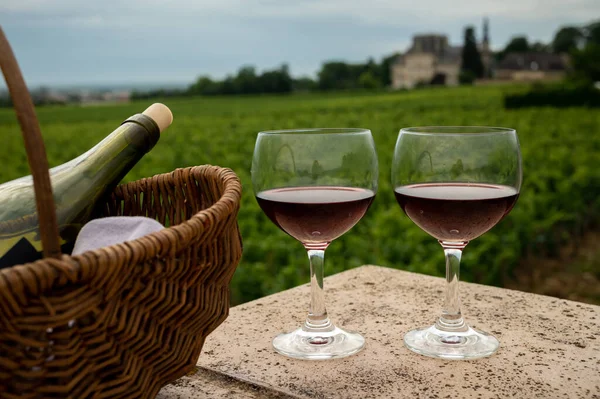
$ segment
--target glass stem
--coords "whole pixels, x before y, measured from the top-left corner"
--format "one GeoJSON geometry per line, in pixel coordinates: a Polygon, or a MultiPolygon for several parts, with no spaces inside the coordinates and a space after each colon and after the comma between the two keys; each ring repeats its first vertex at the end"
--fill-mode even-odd
{"type": "Polygon", "coordinates": [[[308,255],[310,263],[311,291],[311,299],[309,313],[303,327],[303,331],[316,332],[324,332],[333,330],[334,326],[329,320],[325,304],[325,299],[323,287],[324,259],[324,255],[325,251],[320,249],[308,249],[308,255]]]}
{"type": "Polygon", "coordinates": [[[443,310],[441,315],[436,323],[436,327],[442,331],[453,332],[457,332],[466,331],[468,328],[463,319],[460,308],[459,289],[459,280],[460,262],[463,250],[467,243],[455,243],[441,242],[445,252],[446,268],[446,280],[447,286],[443,310]]]}

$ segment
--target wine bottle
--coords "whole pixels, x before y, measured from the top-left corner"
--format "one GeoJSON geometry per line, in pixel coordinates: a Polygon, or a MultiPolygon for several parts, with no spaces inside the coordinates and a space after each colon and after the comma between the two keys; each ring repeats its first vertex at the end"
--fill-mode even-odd
{"type": "MultiPolygon", "coordinates": [[[[102,141],[80,156],[49,171],[55,203],[62,253],[70,253],[80,228],[93,216],[96,207],[115,187],[135,164],[158,143],[160,135],[172,122],[172,114],[167,106],[157,103],[147,108],[143,113],[131,116],[102,141]]],[[[0,268],[34,261],[42,257],[42,249],[33,186],[32,176],[26,176],[0,185],[0,268]]]]}

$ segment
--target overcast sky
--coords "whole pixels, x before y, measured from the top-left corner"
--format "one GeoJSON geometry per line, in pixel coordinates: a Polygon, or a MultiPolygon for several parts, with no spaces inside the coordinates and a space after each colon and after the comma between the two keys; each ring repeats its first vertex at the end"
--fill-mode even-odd
{"type": "Polygon", "coordinates": [[[288,62],[293,75],[314,75],[322,61],[335,59],[356,62],[406,49],[414,33],[433,32],[448,34],[452,44],[461,45],[464,25],[475,24],[480,39],[482,17],[489,16],[492,48],[502,48],[512,35],[525,34],[532,40],[549,41],[560,25],[580,25],[600,16],[600,0],[466,0],[462,1],[434,0],[403,1],[398,0],[50,0],[0,0],[0,24],[11,42],[29,85],[144,82],[190,82],[203,73],[219,78],[236,71],[241,65],[250,64],[261,70],[276,67],[284,62],[288,62]]]}

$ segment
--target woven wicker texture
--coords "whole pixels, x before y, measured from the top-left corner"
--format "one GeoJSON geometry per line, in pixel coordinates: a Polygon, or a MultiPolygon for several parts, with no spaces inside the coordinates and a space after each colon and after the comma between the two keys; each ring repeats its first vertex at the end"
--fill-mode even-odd
{"type": "Polygon", "coordinates": [[[136,240],[71,257],[63,255],[61,260],[49,258],[0,271],[0,396],[4,398],[153,398],[163,385],[183,375],[194,367],[206,336],[227,317],[229,305],[229,283],[243,252],[236,218],[241,198],[241,184],[232,170],[211,166],[201,166],[183,169],[117,187],[98,216],[138,215],[152,217],[169,227],[136,240]]]}

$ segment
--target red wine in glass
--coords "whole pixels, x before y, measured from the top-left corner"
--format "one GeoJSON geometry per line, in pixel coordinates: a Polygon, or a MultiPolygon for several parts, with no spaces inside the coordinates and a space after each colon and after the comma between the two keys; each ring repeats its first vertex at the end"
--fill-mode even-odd
{"type": "Polygon", "coordinates": [[[373,138],[369,129],[353,128],[319,128],[267,131],[258,133],[252,161],[252,184],[258,204],[270,220],[279,228],[301,243],[306,249],[310,266],[310,307],[305,321],[299,328],[279,334],[273,338],[272,344],[275,351],[287,357],[309,360],[321,360],[346,357],[354,354],[364,348],[365,338],[358,333],[335,325],[330,319],[326,307],[323,282],[325,250],[332,241],[347,232],[365,215],[377,192],[378,162],[373,138]]]}
{"type": "Polygon", "coordinates": [[[410,219],[422,229],[439,240],[450,242],[454,241],[467,242],[476,238],[488,231],[507,215],[514,205],[518,197],[518,192],[515,188],[507,186],[487,184],[443,183],[430,183],[403,186],[395,188],[395,195],[399,204],[410,219]]]}
{"type": "Polygon", "coordinates": [[[285,232],[307,246],[325,246],[348,231],[363,217],[373,201],[375,193],[367,189],[347,187],[323,186],[309,186],[307,187],[294,187],[273,189],[260,192],[256,196],[259,205],[272,222],[285,232]]]}
{"type": "Polygon", "coordinates": [[[402,128],[398,136],[392,167],[392,182],[397,200],[406,215],[424,231],[438,240],[444,251],[446,263],[446,289],[442,311],[434,324],[427,327],[410,330],[404,336],[404,344],[414,352],[431,357],[447,359],[473,359],[489,356],[496,352],[500,344],[497,338],[483,331],[470,327],[463,318],[460,304],[459,291],[460,263],[463,251],[468,243],[490,230],[510,212],[518,198],[522,181],[522,163],[518,138],[515,129],[497,127],[475,126],[430,126],[426,127],[402,128]]]}

